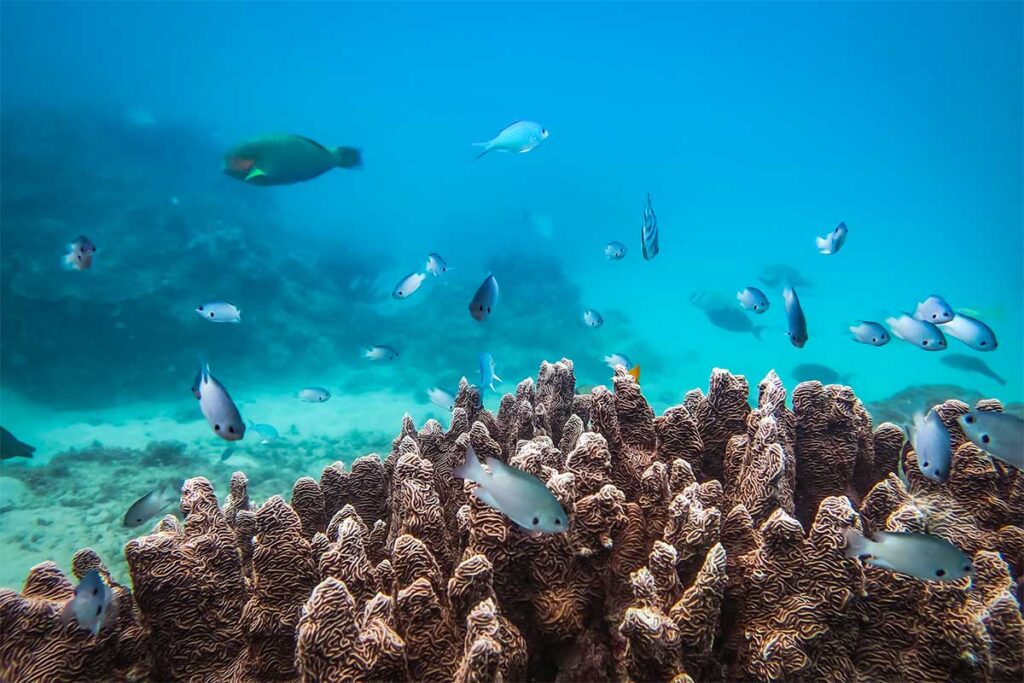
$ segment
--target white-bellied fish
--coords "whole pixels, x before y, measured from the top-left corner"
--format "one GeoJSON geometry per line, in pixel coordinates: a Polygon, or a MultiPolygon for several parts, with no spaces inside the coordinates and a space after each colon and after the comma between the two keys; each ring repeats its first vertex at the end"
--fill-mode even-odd
{"type": "Polygon", "coordinates": [[[643,219],[641,233],[642,255],[645,260],[652,260],[659,252],[659,235],[657,218],[654,212],[650,194],[648,194],[646,200],[643,212],[643,219]]]}
{"type": "Polygon", "coordinates": [[[69,253],[65,255],[64,262],[66,267],[81,271],[91,268],[96,247],[87,236],[81,235],[68,244],[69,253]]]}
{"type": "Polygon", "coordinates": [[[299,399],[305,402],[323,403],[330,399],[331,393],[325,388],[313,386],[315,387],[307,387],[300,390],[297,395],[299,399]]]}
{"type": "Polygon", "coordinates": [[[929,534],[905,532],[876,532],[873,539],[866,538],[854,529],[849,527],[845,533],[847,544],[845,551],[846,557],[859,559],[871,565],[925,580],[936,581],[954,581],[974,574],[975,570],[971,559],[961,550],[945,539],[929,534]]]}
{"type": "Polygon", "coordinates": [[[927,351],[943,351],[947,346],[945,338],[939,327],[929,322],[915,319],[908,314],[904,313],[897,317],[891,317],[885,320],[889,326],[893,336],[927,351]]]}
{"type": "Polygon", "coordinates": [[[330,149],[309,138],[291,134],[269,134],[252,139],[235,146],[225,153],[223,171],[226,175],[253,185],[265,186],[291,184],[309,180],[337,167],[350,169],[362,166],[362,158],[359,149],[344,146],[330,149]]]}
{"type": "Polygon", "coordinates": [[[954,312],[950,305],[941,297],[937,295],[931,295],[923,301],[917,304],[913,317],[918,320],[926,321],[938,325],[942,325],[952,320],[954,316],[954,312]]]}
{"type": "Polygon", "coordinates": [[[736,297],[741,307],[747,310],[751,310],[758,314],[762,314],[770,308],[770,303],[766,295],[760,290],[754,287],[747,287],[737,293],[736,297]]]}
{"type": "Polygon", "coordinates": [[[977,351],[993,351],[999,346],[995,334],[991,328],[980,320],[957,312],[950,321],[944,324],[942,328],[943,332],[967,345],[977,351]]]}
{"type": "Polygon", "coordinates": [[[139,499],[129,508],[124,517],[123,526],[130,528],[139,526],[157,515],[168,506],[180,500],[181,489],[184,482],[180,480],[169,481],[146,494],[139,499]]]}
{"type": "Polygon", "coordinates": [[[959,417],[958,422],[968,439],[991,456],[1024,472],[1024,420],[1009,414],[1000,412],[975,410],[959,417]]]}
{"type": "Polygon", "coordinates": [[[889,334],[881,324],[873,321],[860,321],[858,325],[848,327],[855,341],[874,346],[882,346],[888,343],[891,339],[889,334]]]}
{"type": "Polygon", "coordinates": [[[455,396],[449,392],[437,387],[426,390],[428,397],[433,404],[438,407],[445,410],[450,411],[454,410],[455,404],[455,396]]]}
{"type": "Polygon", "coordinates": [[[622,260],[626,255],[628,250],[626,246],[620,242],[616,241],[612,241],[605,246],[604,251],[605,256],[610,260],[622,260]]]}
{"type": "Polygon", "coordinates": [[[263,423],[256,423],[251,420],[250,419],[249,424],[250,431],[259,435],[261,445],[262,444],[267,444],[271,442],[279,440],[280,436],[277,430],[272,425],[263,423]]]}
{"type": "Polygon", "coordinates": [[[614,370],[618,366],[622,366],[628,370],[632,365],[629,358],[625,354],[613,353],[604,357],[604,363],[614,370]]]}
{"type": "Polygon", "coordinates": [[[949,476],[952,451],[950,433],[933,408],[925,415],[916,412],[913,419],[913,427],[909,429],[909,440],[915,452],[920,472],[929,480],[939,483],[945,483],[949,476]]]}
{"type": "Polygon", "coordinates": [[[520,153],[526,153],[533,150],[549,137],[549,131],[539,124],[531,121],[518,121],[501,130],[496,136],[487,142],[473,143],[474,146],[483,148],[477,157],[478,159],[492,151],[496,151],[520,153]]]}
{"type": "Polygon", "coordinates": [[[495,361],[490,353],[481,352],[478,356],[479,364],[480,380],[481,396],[487,390],[495,391],[494,382],[502,382],[501,378],[496,375],[495,370],[495,361]]]}
{"type": "Polygon", "coordinates": [[[793,346],[801,348],[805,345],[808,340],[808,336],[806,320],[805,316],[795,289],[787,286],[783,291],[783,297],[787,320],[787,333],[793,346]]]}
{"type": "Polygon", "coordinates": [[[74,591],[74,597],[64,606],[61,617],[62,622],[66,624],[74,620],[80,628],[89,631],[96,637],[105,625],[112,622],[116,616],[116,599],[110,587],[104,580],[97,569],[90,569],[82,578],[74,591]]]}
{"type": "Polygon", "coordinates": [[[489,318],[496,305],[499,295],[499,289],[498,284],[493,274],[489,274],[477,290],[472,299],[469,305],[469,312],[474,319],[481,322],[489,318]]]}
{"type": "Polygon", "coordinates": [[[196,311],[198,315],[211,322],[220,323],[241,323],[241,310],[233,304],[223,301],[216,301],[203,304],[197,307],[196,311]]]}
{"type": "Polygon", "coordinates": [[[244,437],[245,425],[237,408],[224,386],[210,374],[209,365],[204,363],[202,367],[201,381],[199,387],[199,405],[202,413],[215,434],[228,441],[240,440],[244,437]]]}
{"type": "Polygon", "coordinates": [[[506,464],[496,458],[488,457],[486,461],[487,471],[480,462],[471,445],[466,452],[464,462],[453,470],[453,476],[476,483],[473,493],[480,501],[502,513],[518,526],[532,535],[565,532],[568,528],[568,517],[561,505],[544,483],[538,477],[506,464]]]}
{"type": "Polygon", "coordinates": [[[848,234],[848,229],[845,222],[840,222],[834,230],[824,237],[816,237],[816,247],[819,253],[826,255],[831,255],[837,253],[844,244],[848,234]]]}
{"type": "Polygon", "coordinates": [[[409,297],[419,289],[426,277],[426,274],[418,272],[413,272],[402,278],[393,290],[392,295],[395,299],[404,299],[409,297]]]}
{"type": "Polygon", "coordinates": [[[392,347],[385,345],[379,345],[365,349],[363,353],[364,358],[375,361],[393,361],[399,357],[399,352],[392,347]]]}
{"type": "Polygon", "coordinates": [[[425,268],[426,271],[435,277],[440,277],[448,271],[448,265],[441,255],[436,253],[429,253],[425,268]]]}
{"type": "Polygon", "coordinates": [[[598,328],[602,326],[604,322],[603,318],[597,310],[593,309],[588,309],[582,313],[582,320],[585,325],[591,328],[598,328]]]}

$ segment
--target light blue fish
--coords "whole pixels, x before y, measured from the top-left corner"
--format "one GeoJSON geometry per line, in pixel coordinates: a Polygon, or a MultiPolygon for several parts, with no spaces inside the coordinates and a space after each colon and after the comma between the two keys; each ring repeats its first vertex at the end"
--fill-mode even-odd
{"type": "Polygon", "coordinates": [[[489,318],[498,301],[499,293],[498,283],[492,274],[489,274],[477,290],[469,305],[469,312],[474,319],[481,322],[489,318]]]}
{"type": "Polygon", "coordinates": [[[620,260],[624,258],[627,253],[627,247],[619,241],[612,241],[604,247],[604,252],[607,258],[611,260],[620,260]]]}
{"type": "Polygon", "coordinates": [[[904,313],[898,317],[891,317],[885,320],[893,335],[897,338],[912,344],[924,350],[933,352],[944,350],[947,346],[945,338],[939,327],[929,322],[915,319],[908,314],[904,313]]]}
{"type": "Polygon", "coordinates": [[[937,295],[932,295],[923,301],[918,303],[913,316],[915,319],[929,322],[936,325],[942,325],[952,320],[954,316],[954,312],[950,305],[941,297],[937,295]]]}
{"type": "Polygon", "coordinates": [[[582,319],[584,324],[591,328],[598,328],[602,326],[604,322],[603,318],[597,310],[589,309],[583,312],[582,319]]]}
{"type": "Polygon", "coordinates": [[[481,352],[478,357],[480,369],[480,377],[481,395],[488,389],[495,392],[494,382],[502,382],[501,378],[496,375],[494,370],[495,362],[491,354],[481,352]]]}
{"type": "Polygon", "coordinates": [[[950,433],[933,408],[925,416],[920,413],[915,414],[913,427],[909,431],[909,440],[917,456],[918,466],[922,474],[930,480],[941,484],[946,482],[949,475],[952,452],[950,433]]]}
{"type": "Polygon", "coordinates": [[[307,387],[300,390],[297,395],[300,400],[307,402],[312,402],[321,403],[325,402],[331,398],[331,393],[323,387],[307,387]]]}
{"type": "Polygon", "coordinates": [[[241,310],[233,304],[222,301],[215,301],[198,306],[196,309],[197,314],[210,322],[221,323],[241,323],[241,310]]]}
{"type": "Polygon", "coordinates": [[[943,332],[967,345],[977,351],[993,351],[999,346],[995,334],[992,329],[983,322],[975,318],[960,313],[956,313],[953,318],[942,326],[943,332]]]}
{"type": "Polygon", "coordinates": [[[496,151],[520,153],[526,153],[533,150],[549,137],[549,131],[539,124],[531,121],[518,121],[506,127],[493,138],[487,142],[473,143],[475,146],[483,148],[477,157],[478,159],[492,151],[496,151]]]}
{"type": "Polygon", "coordinates": [[[622,366],[627,370],[633,367],[633,365],[625,354],[613,353],[604,357],[604,363],[613,370],[618,366],[622,366]]]}
{"type": "Polygon", "coordinates": [[[643,220],[641,233],[642,251],[643,258],[646,260],[652,260],[659,252],[659,240],[658,223],[657,218],[654,212],[650,194],[648,194],[646,200],[643,212],[643,220]]]}
{"type": "Polygon", "coordinates": [[[470,445],[467,450],[464,463],[452,470],[455,477],[472,481],[476,484],[472,494],[481,501],[502,513],[522,529],[535,536],[547,533],[559,533],[568,530],[568,517],[561,505],[544,483],[538,477],[508,465],[494,457],[487,457],[485,471],[474,450],[470,445]]]}
{"type": "Polygon", "coordinates": [[[855,341],[874,346],[882,346],[888,343],[891,339],[889,334],[884,327],[879,323],[871,321],[860,321],[858,325],[852,326],[849,329],[852,334],[855,341]]]}
{"type": "Polygon", "coordinates": [[[844,244],[848,234],[848,229],[845,222],[841,222],[833,231],[824,237],[816,237],[816,246],[819,253],[826,255],[831,255],[837,253],[844,244]]]}
{"type": "Polygon", "coordinates": [[[770,303],[767,297],[762,291],[757,288],[749,286],[736,293],[736,297],[743,309],[753,311],[757,314],[762,314],[770,308],[770,303]]]}
{"type": "Polygon", "coordinates": [[[394,299],[404,299],[409,297],[419,289],[426,277],[425,273],[413,272],[402,278],[393,290],[392,295],[394,299]]]}
{"type": "Polygon", "coordinates": [[[806,320],[795,289],[787,286],[783,291],[783,296],[788,326],[787,333],[793,346],[801,348],[805,345],[809,338],[807,330],[806,320]]]}
{"type": "Polygon", "coordinates": [[[427,394],[431,402],[436,406],[445,410],[450,411],[454,410],[455,404],[455,396],[449,392],[437,387],[434,387],[427,390],[427,394]]]}
{"type": "Polygon", "coordinates": [[[859,559],[871,565],[925,580],[944,582],[957,580],[975,574],[975,569],[971,560],[964,552],[945,539],[929,534],[905,532],[875,532],[872,539],[866,538],[854,529],[849,527],[845,533],[847,544],[845,551],[846,557],[859,559]]]}
{"type": "Polygon", "coordinates": [[[64,607],[61,617],[63,623],[70,623],[73,619],[80,628],[89,631],[95,637],[106,624],[112,623],[116,616],[117,610],[116,600],[113,592],[96,569],[91,569],[83,577],[74,591],[74,596],[64,607]]]}
{"type": "Polygon", "coordinates": [[[959,417],[957,421],[970,441],[993,457],[1024,472],[1024,421],[1013,415],[1000,412],[975,410],[959,417]]]}
{"type": "Polygon", "coordinates": [[[219,381],[210,374],[209,365],[204,363],[202,367],[201,381],[199,387],[199,405],[202,413],[215,434],[228,441],[236,441],[243,439],[246,428],[238,409],[225,388],[219,381]]]}
{"type": "Polygon", "coordinates": [[[258,434],[261,440],[260,444],[266,444],[280,439],[280,436],[276,428],[269,424],[256,423],[251,420],[250,419],[249,424],[250,429],[258,434]]]}
{"type": "Polygon", "coordinates": [[[436,253],[432,253],[428,255],[427,263],[425,267],[426,271],[435,277],[440,277],[448,271],[449,267],[441,255],[436,253]]]}
{"type": "Polygon", "coordinates": [[[399,357],[399,352],[392,347],[385,345],[379,345],[365,349],[363,353],[364,358],[375,361],[393,361],[399,357]]]}

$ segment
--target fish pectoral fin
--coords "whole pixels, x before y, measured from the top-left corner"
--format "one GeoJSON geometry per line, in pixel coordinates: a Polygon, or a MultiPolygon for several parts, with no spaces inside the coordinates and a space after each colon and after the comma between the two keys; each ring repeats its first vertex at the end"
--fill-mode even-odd
{"type": "Polygon", "coordinates": [[[255,178],[262,177],[266,176],[266,173],[257,167],[254,166],[247,175],[245,179],[247,181],[251,180],[255,178]]]}
{"type": "Polygon", "coordinates": [[[500,511],[501,509],[491,492],[477,484],[473,491],[473,495],[486,505],[500,511]]]}

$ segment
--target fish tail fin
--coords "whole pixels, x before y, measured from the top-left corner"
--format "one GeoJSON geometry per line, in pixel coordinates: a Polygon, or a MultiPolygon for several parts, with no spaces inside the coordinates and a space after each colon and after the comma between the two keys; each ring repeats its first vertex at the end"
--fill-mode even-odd
{"type": "Polygon", "coordinates": [[[453,469],[452,475],[456,477],[476,482],[480,482],[486,475],[482,467],[472,446],[467,447],[465,455],[464,462],[460,465],[453,469]]]}
{"type": "Polygon", "coordinates": [[[831,250],[828,244],[828,240],[823,237],[816,237],[816,247],[819,253],[827,255],[831,253],[831,250]]]}
{"type": "Polygon", "coordinates": [[[336,165],[342,168],[362,168],[363,164],[362,155],[360,150],[355,148],[343,146],[340,146],[333,149],[332,152],[336,165]]]}
{"type": "Polygon", "coordinates": [[[849,558],[856,558],[864,554],[870,546],[871,541],[853,527],[849,527],[844,531],[844,535],[846,542],[845,555],[849,558]]]}
{"type": "Polygon", "coordinates": [[[761,340],[761,334],[766,328],[765,326],[753,325],[752,328],[752,333],[756,339],[761,340]]]}
{"type": "Polygon", "coordinates": [[[476,143],[472,143],[473,146],[483,148],[479,153],[474,159],[479,159],[489,153],[492,149],[490,142],[480,142],[476,143]]]}

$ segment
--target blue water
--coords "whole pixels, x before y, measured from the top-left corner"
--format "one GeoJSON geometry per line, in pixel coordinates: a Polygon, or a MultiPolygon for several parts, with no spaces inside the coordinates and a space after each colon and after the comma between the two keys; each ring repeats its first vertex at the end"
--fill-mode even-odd
{"type": "MultiPolygon", "coordinates": [[[[404,411],[420,420],[439,411],[426,404],[425,389],[476,378],[478,352],[491,352],[506,392],[546,360],[573,357],[581,386],[608,383],[605,354],[623,352],[642,367],[641,385],[656,411],[673,404],[720,366],[757,380],[774,367],[791,387],[796,364],[821,363],[846,376],[863,399],[876,402],[907,388],[939,383],[1012,402],[1024,400],[1024,222],[1022,4],[1004,3],[257,4],[3,3],[1,99],[3,158],[2,342],[4,426],[44,451],[68,446],[50,430],[65,411],[110,410],[122,421],[159,403],[219,449],[187,391],[198,355],[206,355],[240,403],[321,383],[338,396],[372,402],[371,411],[396,432],[404,411]],[[981,355],[951,339],[949,352],[979,356],[1006,384],[943,365],[940,357],[897,340],[879,349],[851,342],[846,326],[907,311],[933,292],[987,320],[999,337],[999,350],[981,355]],[[273,188],[249,187],[220,174],[222,150],[266,132],[291,132],[364,151],[364,169],[332,171],[307,183],[273,188]],[[779,287],[764,287],[772,303],[761,338],[715,328],[689,299],[695,291],[731,298],[771,264],[788,264],[814,285],[800,291],[811,339],[801,350],[788,342],[779,287]],[[552,135],[530,154],[474,157],[478,143],[520,118],[541,122],[552,135]],[[446,284],[430,281],[408,301],[389,297],[394,282],[423,265],[428,252],[441,252],[453,269],[446,284]],[[58,267],[64,243],[83,231],[99,244],[95,268],[76,279],[58,267]],[[503,289],[493,320],[480,324],[465,309],[477,286],[492,270],[503,289]],[[205,325],[191,309],[219,297],[241,305],[244,323],[236,327],[205,325]],[[651,262],[640,258],[640,216],[648,192],[659,218],[661,253],[651,262]],[[850,227],[848,242],[836,256],[819,256],[813,242],[842,220],[850,227]],[[358,348],[389,343],[403,354],[392,368],[362,362],[358,348]],[[624,261],[608,261],[602,248],[615,239],[631,249],[624,261]],[[604,327],[587,330],[579,317],[587,307],[602,311],[604,327]]],[[[332,424],[361,421],[340,410],[322,418],[332,424]]],[[[293,416],[277,413],[281,431],[293,416]]]]}

